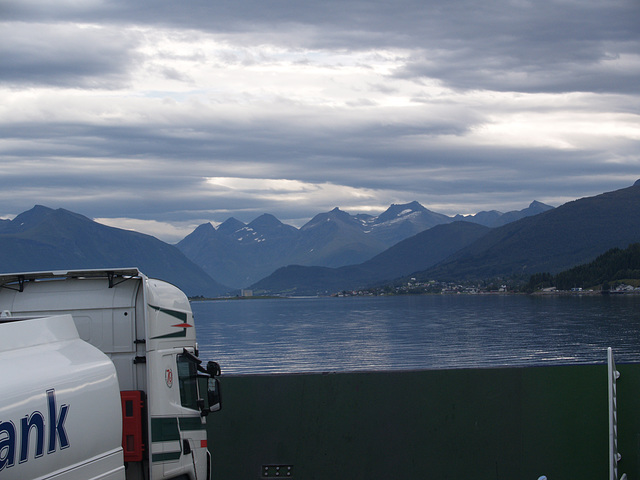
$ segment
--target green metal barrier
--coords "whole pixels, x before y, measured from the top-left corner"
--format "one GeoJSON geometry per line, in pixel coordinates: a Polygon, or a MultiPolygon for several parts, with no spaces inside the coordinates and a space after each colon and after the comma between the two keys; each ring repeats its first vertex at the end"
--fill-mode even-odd
{"type": "MultiPolygon", "coordinates": [[[[272,478],[369,480],[382,479],[536,479],[545,474],[549,480],[608,479],[608,413],[606,364],[544,367],[376,372],[358,373],[222,376],[223,409],[208,417],[209,445],[212,455],[214,480],[235,480],[272,478]]],[[[628,475],[629,480],[638,479],[640,452],[640,410],[635,406],[640,393],[640,365],[618,365],[618,400],[619,450],[622,455],[619,471],[628,475]]]]}

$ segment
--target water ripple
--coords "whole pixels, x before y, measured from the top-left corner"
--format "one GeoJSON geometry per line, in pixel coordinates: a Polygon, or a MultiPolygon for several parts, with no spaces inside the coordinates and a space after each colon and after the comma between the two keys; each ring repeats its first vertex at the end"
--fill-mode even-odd
{"type": "Polygon", "coordinates": [[[606,347],[613,347],[618,363],[639,362],[640,297],[545,297],[515,296],[427,296],[221,301],[192,302],[202,358],[219,360],[224,373],[282,373],[336,371],[425,369],[599,363],[606,362],[606,347]]]}

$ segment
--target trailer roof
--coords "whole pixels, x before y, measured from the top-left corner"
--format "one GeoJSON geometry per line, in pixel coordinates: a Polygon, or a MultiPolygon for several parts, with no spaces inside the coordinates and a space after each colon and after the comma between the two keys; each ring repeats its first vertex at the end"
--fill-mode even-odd
{"type": "Polygon", "coordinates": [[[142,275],[138,268],[133,267],[129,268],[97,269],[62,270],[50,271],[12,273],[0,274],[0,286],[28,281],[46,280],[60,278],[101,278],[99,277],[112,278],[117,276],[124,277],[138,277],[142,275]]]}

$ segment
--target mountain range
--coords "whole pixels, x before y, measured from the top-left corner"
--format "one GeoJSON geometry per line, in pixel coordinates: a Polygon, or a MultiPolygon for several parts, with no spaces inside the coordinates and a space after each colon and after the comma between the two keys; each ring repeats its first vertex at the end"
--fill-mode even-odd
{"type": "Polygon", "coordinates": [[[211,276],[222,283],[237,288],[244,288],[271,274],[280,267],[290,265],[329,267],[336,268],[365,262],[401,241],[439,225],[450,223],[462,218],[468,221],[488,226],[494,226],[552,209],[553,208],[534,200],[527,209],[503,213],[496,211],[479,213],[473,216],[461,216],[451,217],[431,211],[415,201],[407,204],[394,204],[378,216],[361,214],[351,215],[337,208],[317,215],[299,229],[282,223],[272,215],[263,214],[247,225],[231,217],[216,228],[209,223],[202,224],[176,245],[187,257],[200,266],[211,276]]]}
{"type": "Polygon", "coordinates": [[[502,276],[524,276],[538,272],[556,272],[591,260],[611,248],[623,248],[640,240],[640,181],[635,186],[570,202],[555,209],[535,201],[526,209],[514,212],[481,212],[475,215],[450,217],[430,211],[416,202],[391,206],[379,216],[349,214],[337,208],[317,215],[300,229],[282,223],[272,215],[264,214],[247,224],[231,218],[216,227],[208,223],[201,225],[176,245],[170,245],[148,235],[106,226],[77,213],[38,205],[10,220],[0,221],[0,271],[5,273],[21,271],[121,267],[138,267],[148,275],[173,282],[191,296],[217,296],[248,287],[256,292],[302,294],[329,293],[392,281],[410,276],[422,279],[452,280],[477,279],[502,276]]]}
{"type": "Polygon", "coordinates": [[[453,222],[430,229],[401,242],[368,262],[340,269],[294,266],[283,267],[250,287],[256,292],[298,294],[324,293],[328,290],[353,289],[377,285],[395,280],[406,281],[409,277],[424,281],[435,279],[443,281],[478,280],[499,277],[525,277],[537,272],[557,272],[592,260],[610,248],[622,248],[640,240],[640,180],[631,187],[577,200],[535,215],[527,216],[498,227],[481,229],[466,222],[453,222]],[[399,273],[401,262],[405,262],[403,275],[399,273]]]}

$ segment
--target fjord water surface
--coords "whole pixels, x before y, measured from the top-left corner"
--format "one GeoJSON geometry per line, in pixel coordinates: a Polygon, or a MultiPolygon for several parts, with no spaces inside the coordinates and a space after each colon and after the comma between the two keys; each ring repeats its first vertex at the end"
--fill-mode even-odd
{"type": "Polygon", "coordinates": [[[606,363],[606,347],[613,347],[617,363],[640,362],[640,296],[537,296],[515,295],[426,295],[416,296],[192,301],[201,358],[218,360],[225,374],[320,372],[459,368],[592,363],[606,363]]]}

